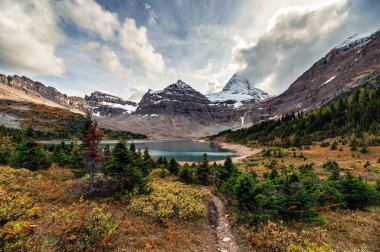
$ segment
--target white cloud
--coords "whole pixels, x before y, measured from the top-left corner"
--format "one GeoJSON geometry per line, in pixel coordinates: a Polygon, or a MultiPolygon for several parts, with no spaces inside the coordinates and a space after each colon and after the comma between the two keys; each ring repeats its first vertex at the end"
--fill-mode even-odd
{"type": "Polygon", "coordinates": [[[144,9],[146,10],[148,17],[148,23],[151,25],[155,25],[157,22],[158,17],[155,12],[151,5],[150,5],[147,3],[144,4],[144,9]]]}
{"type": "Polygon", "coordinates": [[[0,3],[0,34],[0,66],[7,69],[17,70],[19,74],[36,74],[62,76],[65,71],[65,66],[63,60],[55,55],[55,48],[61,41],[63,37],[57,25],[55,16],[53,10],[48,1],[28,1],[2,0],[0,3]]]}
{"type": "Polygon", "coordinates": [[[102,46],[98,43],[93,41],[89,42],[88,42],[86,46],[88,48],[86,49],[92,50],[100,48],[102,46]]]}
{"type": "Polygon", "coordinates": [[[124,50],[126,56],[130,58],[136,62],[148,72],[162,73],[165,68],[165,64],[162,55],[156,52],[154,48],[150,43],[147,34],[147,29],[144,27],[137,28],[136,24],[134,19],[126,18],[124,23],[119,33],[120,43],[121,46],[124,50]]]}
{"type": "MultiPolygon", "coordinates": [[[[165,65],[162,55],[156,52],[154,48],[148,39],[147,30],[144,26],[138,28],[134,19],[126,18],[123,25],[120,24],[117,14],[108,11],[104,9],[97,3],[93,0],[63,0],[57,5],[61,11],[63,16],[72,20],[79,26],[88,30],[98,33],[105,42],[114,41],[118,41],[125,52],[125,56],[131,59],[141,67],[149,74],[156,73],[161,73],[164,71],[165,65]]],[[[149,13],[154,14],[154,12],[151,6],[146,3],[144,7],[149,13]]],[[[92,47],[97,46],[96,44],[89,44],[88,46],[92,47]]],[[[157,16],[153,15],[152,16],[154,23],[157,16]]]]}
{"type": "Polygon", "coordinates": [[[117,55],[110,47],[106,46],[102,46],[98,57],[98,61],[108,70],[110,71],[118,74],[125,77],[128,77],[132,75],[132,70],[124,67],[121,63],[119,58],[117,55]]]}
{"type": "Polygon", "coordinates": [[[348,13],[344,8],[344,2],[320,6],[293,7],[281,9],[271,20],[266,30],[256,43],[247,46],[241,45],[233,50],[235,61],[240,65],[245,67],[240,73],[247,78],[255,85],[271,93],[278,93],[286,88],[329,49],[333,47],[336,43],[344,37],[340,31],[347,21],[348,13]]]}
{"type": "Polygon", "coordinates": [[[108,40],[115,39],[118,30],[120,26],[117,14],[108,11],[103,9],[100,5],[93,0],[64,0],[59,2],[58,6],[62,13],[64,17],[69,18],[75,22],[78,25],[93,32],[95,32],[99,34],[103,40],[108,40]]]}
{"type": "Polygon", "coordinates": [[[144,94],[149,90],[149,88],[140,86],[136,86],[131,89],[131,96],[127,99],[129,100],[137,102],[139,102],[144,94]]]}

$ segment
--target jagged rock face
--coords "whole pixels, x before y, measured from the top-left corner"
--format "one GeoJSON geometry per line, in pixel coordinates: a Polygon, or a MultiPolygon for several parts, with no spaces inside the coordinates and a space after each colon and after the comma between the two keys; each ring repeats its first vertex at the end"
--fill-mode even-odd
{"type": "Polygon", "coordinates": [[[324,57],[318,61],[295,81],[289,87],[285,92],[259,105],[266,108],[271,116],[294,111],[307,111],[320,106],[329,101],[347,89],[358,85],[380,74],[380,30],[370,36],[358,39],[352,38],[343,42],[341,45],[334,48],[324,57]]]}
{"type": "Polygon", "coordinates": [[[136,110],[137,106],[136,102],[129,101],[113,95],[97,91],[95,91],[89,96],[86,95],[84,99],[86,100],[91,107],[94,115],[99,117],[112,117],[119,116],[123,114],[129,114],[136,110]]]}
{"type": "MultiPolygon", "coordinates": [[[[334,48],[324,57],[317,62],[303,74],[284,92],[278,96],[270,98],[260,101],[253,99],[249,101],[244,101],[242,105],[234,108],[234,104],[222,103],[213,103],[205,104],[201,102],[194,106],[186,102],[178,96],[164,96],[165,91],[147,93],[140,104],[141,112],[145,113],[133,115],[126,121],[126,125],[149,135],[155,135],[161,130],[162,134],[176,136],[176,132],[181,132],[180,128],[189,130],[193,127],[195,132],[189,132],[180,137],[189,136],[213,134],[223,129],[245,127],[249,126],[260,121],[278,117],[282,114],[297,111],[308,111],[324,104],[349,88],[360,84],[380,74],[380,31],[366,38],[352,39],[334,48]],[[169,110],[174,120],[160,119],[160,115],[165,115],[169,110]],[[155,125],[155,131],[151,132],[151,125],[155,125]],[[190,116],[180,120],[186,113],[190,116]],[[203,121],[199,121],[199,117],[203,117],[203,121]]],[[[249,90],[250,84],[243,80],[239,80],[238,76],[233,76],[222,92],[235,93],[235,86],[239,90],[249,90]]]]}
{"type": "Polygon", "coordinates": [[[119,97],[109,94],[97,91],[95,91],[89,96],[85,95],[85,100],[90,103],[94,103],[94,104],[103,102],[116,104],[125,105],[130,105],[136,107],[137,105],[137,103],[131,101],[125,100],[119,97]]]}
{"type": "Polygon", "coordinates": [[[14,89],[21,91],[27,95],[34,97],[45,99],[57,104],[59,106],[72,110],[76,112],[82,112],[86,110],[87,106],[86,102],[82,98],[73,96],[68,96],[59,92],[55,88],[46,86],[39,82],[35,82],[24,76],[20,77],[16,75],[12,76],[7,76],[0,74],[0,78],[1,84],[6,85],[14,89]]]}
{"type": "Polygon", "coordinates": [[[169,137],[197,137],[212,134],[225,129],[237,127],[241,125],[240,113],[235,104],[221,103],[211,103],[206,96],[195,90],[185,83],[179,80],[178,82],[168,86],[164,90],[153,92],[151,90],[146,93],[141,100],[136,111],[125,122],[117,121],[124,127],[156,137],[160,136],[169,137]]]}
{"type": "Polygon", "coordinates": [[[241,102],[246,101],[255,102],[263,100],[269,97],[269,94],[265,92],[260,89],[252,87],[248,80],[240,77],[236,74],[234,74],[225,86],[221,92],[208,94],[207,97],[211,102],[216,103],[227,103],[232,104],[241,105],[241,102]]]}
{"type": "Polygon", "coordinates": [[[112,117],[127,113],[132,113],[136,108],[137,104],[133,102],[125,100],[119,97],[96,91],[89,96],[86,95],[84,99],[80,97],[66,95],[61,93],[52,87],[48,87],[39,82],[35,82],[26,77],[20,77],[16,75],[12,76],[7,76],[0,74],[0,99],[5,99],[17,101],[23,101],[41,104],[43,104],[54,107],[65,108],[77,113],[83,113],[90,109],[91,109],[95,115],[100,116],[112,117]]]}
{"type": "Polygon", "coordinates": [[[234,110],[236,109],[233,105],[227,104],[211,104],[208,98],[179,79],[176,83],[172,84],[163,90],[154,92],[149,91],[144,95],[139,104],[135,114],[148,116],[152,115],[163,114],[174,116],[183,116],[194,122],[204,125],[209,125],[224,122],[229,122],[235,115],[234,110]]]}
{"type": "Polygon", "coordinates": [[[135,113],[144,114],[174,114],[178,113],[183,114],[204,113],[209,111],[209,100],[205,96],[188,85],[182,81],[178,79],[177,83],[172,84],[165,88],[164,90],[153,92],[151,90],[146,93],[142,98],[135,113]]]}

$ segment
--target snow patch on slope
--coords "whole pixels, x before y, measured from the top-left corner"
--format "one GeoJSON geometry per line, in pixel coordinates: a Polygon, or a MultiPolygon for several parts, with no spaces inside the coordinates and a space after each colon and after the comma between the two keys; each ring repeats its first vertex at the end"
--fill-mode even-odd
{"type": "Polygon", "coordinates": [[[137,108],[138,107],[126,104],[124,105],[115,103],[105,102],[101,102],[100,104],[115,108],[121,108],[125,110],[129,113],[130,113],[134,112],[137,108]]]}
{"type": "Polygon", "coordinates": [[[352,36],[351,36],[342,42],[342,44],[334,48],[337,49],[341,49],[345,48],[362,46],[369,42],[371,39],[371,35],[374,33],[365,33],[361,34],[356,34],[352,36]]]}
{"type": "Polygon", "coordinates": [[[337,77],[335,76],[333,76],[320,85],[321,86],[322,86],[330,82],[337,77]]]}

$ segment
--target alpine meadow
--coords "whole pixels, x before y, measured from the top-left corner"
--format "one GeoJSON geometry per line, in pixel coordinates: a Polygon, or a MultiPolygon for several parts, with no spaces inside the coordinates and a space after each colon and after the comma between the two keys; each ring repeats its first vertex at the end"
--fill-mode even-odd
{"type": "Polygon", "coordinates": [[[287,252],[380,251],[380,2],[376,0],[267,1],[247,0],[114,0],[0,0],[0,251],[179,251],[232,252],[255,251],[282,251],[287,252]]]}

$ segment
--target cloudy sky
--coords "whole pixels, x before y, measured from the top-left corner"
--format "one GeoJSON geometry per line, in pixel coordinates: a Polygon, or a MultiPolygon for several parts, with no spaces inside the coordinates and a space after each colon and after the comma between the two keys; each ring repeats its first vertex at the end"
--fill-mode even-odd
{"type": "Polygon", "coordinates": [[[380,0],[374,0],[239,0],[57,0],[0,0],[0,73],[24,75],[54,87],[67,94],[83,96],[95,90],[105,91],[126,98],[137,100],[149,89],[158,90],[180,79],[204,93],[221,89],[235,71],[250,80],[251,84],[273,94],[279,94],[318,59],[322,57],[333,47],[340,44],[346,38],[357,33],[369,33],[380,29],[380,0]]]}

